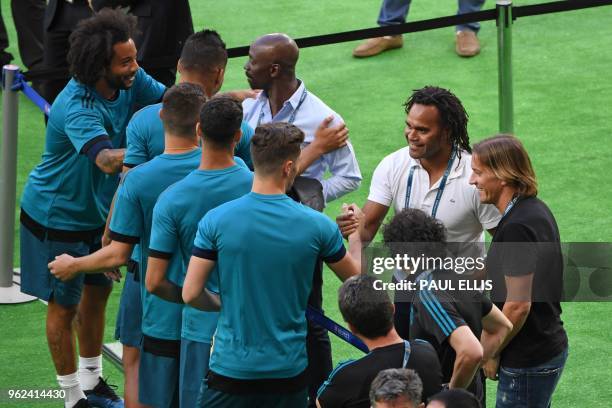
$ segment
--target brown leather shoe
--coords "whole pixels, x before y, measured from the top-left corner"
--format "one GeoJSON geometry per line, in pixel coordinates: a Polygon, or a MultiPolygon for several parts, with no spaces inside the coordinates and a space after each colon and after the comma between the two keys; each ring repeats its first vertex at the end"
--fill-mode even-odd
{"type": "Polygon", "coordinates": [[[472,57],[476,55],[480,52],[480,46],[479,41],[475,32],[470,30],[466,30],[464,31],[458,31],[456,34],[456,52],[459,56],[464,57],[472,57]]]}
{"type": "Polygon", "coordinates": [[[368,39],[356,47],[353,51],[353,56],[360,58],[374,56],[391,49],[400,48],[403,46],[403,39],[401,35],[395,36],[387,36],[368,39]]]}

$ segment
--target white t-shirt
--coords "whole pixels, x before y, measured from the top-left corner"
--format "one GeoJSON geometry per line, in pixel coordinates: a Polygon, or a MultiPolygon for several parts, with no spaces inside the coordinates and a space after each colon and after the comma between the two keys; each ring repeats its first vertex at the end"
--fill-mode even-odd
{"type": "MultiPolygon", "coordinates": [[[[471,167],[471,155],[463,150],[459,162],[455,158],[444,189],[437,211],[436,218],[444,224],[447,230],[447,242],[469,243],[474,242],[484,242],[484,229],[490,229],[496,227],[502,216],[494,205],[480,203],[479,194],[476,188],[468,183],[472,172],[471,167]]],[[[409,147],[405,147],[385,157],[375,170],[372,178],[368,200],[389,207],[393,206],[396,213],[404,209],[409,174],[411,166],[416,166],[414,172],[409,207],[422,210],[431,215],[440,182],[440,179],[430,188],[429,175],[416,159],[410,158],[409,147]]]]}

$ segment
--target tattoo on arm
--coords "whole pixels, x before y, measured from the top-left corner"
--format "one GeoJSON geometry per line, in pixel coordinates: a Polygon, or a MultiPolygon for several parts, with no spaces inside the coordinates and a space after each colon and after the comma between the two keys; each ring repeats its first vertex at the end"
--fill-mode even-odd
{"type": "Polygon", "coordinates": [[[98,154],[95,161],[96,165],[105,173],[110,174],[114,174],[119,172],[122,170],[125,153],[125,149],[102,149],[98,154]]]}

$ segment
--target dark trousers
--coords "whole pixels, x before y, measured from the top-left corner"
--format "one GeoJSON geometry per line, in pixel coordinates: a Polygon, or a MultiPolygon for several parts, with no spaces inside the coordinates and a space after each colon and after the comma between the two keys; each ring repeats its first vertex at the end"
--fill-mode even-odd
{"type": "MultiPolygon", "coordinates": [[[[11,0],[11,9],[16,32],[17,33],[18,47],[21,59],[28,70],[41,67],[43,60],[43,21],[46,4],[45,0],[11,0]]],[[[9,53],[5,51],[9,45],[7,32],[0,12],[0,65],[8,64],[14,57],[9,53]]],[[[36,89],[38,84],[34,84],[36,89]]]]}
{"type": "MultiPolygon", "coordinates": [[[[11,0],[11,8],[16,29],[20,56],[24,64],[29,70],[43,67],[43,22],[46,5],[46,0],[11,0]]],[[[42,92],[42,81],[36,80],[32,82],[33,88],[40,93],[42,92]]]]}
{"type": "MultiPolygon", "coordinates": [[[[395,328],[399,336],[406,340],[410,340],[409,335],[410,321],[411,307],[413,299],[412,298],[413,293],[410,291],[404,291],[396,290],[394,293],[394,307],[395,305],[394,324],[395,328]]],[[[396,283],[399,282],[394,275],[391,282],[396,283]]]]}
{"type": "Polygon", "coordinates": [[[29,69],[37,68],[41,66],[43,61],[43,22],[46,5],[46,0],[11,0],[11,8],[17,34],[19,52],[24,65],[29,69]]]}
{"type": "MultiPolygon", "coordinates": [[[[48,15],[48,19],[52,21],[44,33],[44,49],[43,60],[45,68],[67,69],[67,55],[70,48],[68,38],[76,27],[77,23],[82,20],[91,16],[92,12],[86,1],[76,1],[72,4],[64,1],[59,2],[55,11],[56,15],[52,17],[48,15]]],[[[51,105],[56,97],[66,85],[70,78],[67,70],[64,77],[49,79],[44,82],[42,97],[51,105]]],[[[52,11],[46,10],[49,14],[52,11]]]]}
{"type": "Polygon", "coordinates": [[[3,19],[1,12],[1,7],[0,10],[0,66],[8,64],[12,61],[13,57],[12,54],[8,53],[6,49],[9,45],[7,31],[3,19]]]}
{"type": "Polygon", "coordinates": [[[409,340],[410,315],[411,303],[409,302],[397,301],[394,302],[395,308],[394,321],[394,325],[398,335],[404,339],[409,340]]]}
{"type": "MultiPolygon", "coordinates": [[[[323,382],[327,380],[333,368],[332,361],[331,345],[327,330],[315,324],[308,322],[307,341],[308,369],[307,367],[309,407],[316,407],[316,398],[318,389],[323,382]]],[[[295,179],[294,184],[288,194],[293,199],[318,211],[323,211],[325,204],[322,191],[322,186],[319,181],[300,176],[295,179]]],[[[312,289],[308,301],[308,305],[322,311],[323,262],[319,259],[315,265],[312,289]]]]}
{"type": "MultiPolygon", "coordinates": [[[[328,379],[329,375],[333,369],[331,345],[327,330],[315,324],[308,322],[307,343],[308,365],[309,387],[308,385],[309,407],[316,407],[316,397],[318,389],[323,382],[328,379]]],[[[322,287],[323,281],[322,277],[323,263],[320,259],[316,264],[313,276],[313,286],[312,291],[309,297],[308,304],[322,311],[322,287]]]]}

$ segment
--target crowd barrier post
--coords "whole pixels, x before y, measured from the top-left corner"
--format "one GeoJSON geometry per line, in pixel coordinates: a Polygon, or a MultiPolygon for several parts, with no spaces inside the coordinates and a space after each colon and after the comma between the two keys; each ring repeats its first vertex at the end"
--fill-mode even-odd
{"type": "Polygon", "coordinates": [[[500,133],[513,133],[513,95],[512,72],[512,27],[513,21],[511,0],[497,0],[496,4],[497,12],[497,29],[498,51],[498,87],[499,109],[499,129],[500,133]]]}
{"type": "Polygon", "coordinates": [[[2,114],[2,138],[0,164],[0,303],[23,303],[36,299],[20,292],[20,286],[15,284],[13,267],[16,194],[17,146],[18,104],[18,90],[12,89],[15,77],[20,69],[14,65],[5,65],[2,70],[3,103],[2,114]]]}

